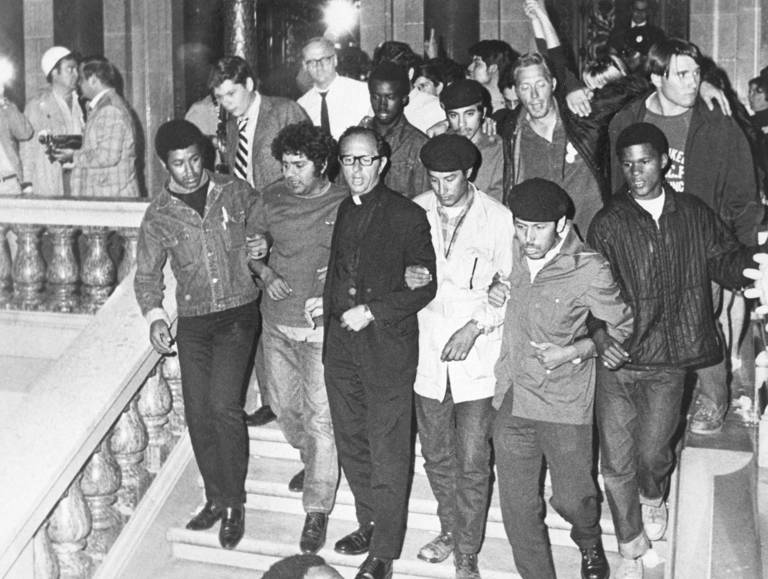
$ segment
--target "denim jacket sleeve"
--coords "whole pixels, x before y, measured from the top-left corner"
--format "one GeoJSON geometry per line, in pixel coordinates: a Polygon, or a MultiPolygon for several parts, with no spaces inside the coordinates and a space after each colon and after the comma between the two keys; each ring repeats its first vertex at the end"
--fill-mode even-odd
{"type": "Polygon", "coordinates": [[[134,289],[138,303],[144,316],[153,310],[162,309],[162,303],[165,289],[163,273],[163,268],[167,260],[167,254],[161,243],[159,238],[152,225],[151,221],[145,216],[140,228],[138,240],[137,255],[137,269],[134,282],[134,289]]]}

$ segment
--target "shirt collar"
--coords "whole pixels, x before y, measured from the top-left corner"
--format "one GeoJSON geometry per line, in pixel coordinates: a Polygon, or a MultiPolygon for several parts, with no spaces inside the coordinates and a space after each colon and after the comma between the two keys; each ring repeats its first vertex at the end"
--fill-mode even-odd
{"type": "Polygon", "coordinates": [[[88,106],[89,110],[93,110],[106,93],[111,89],[107,88],[101,91],[94,96],[89,102],[88,106]]]}
{"type": "Polygon", "coordinates": [[[239,119],[245,118],[249,123],[251,119],[257,118],[261,102],[261,96],[259,92],[254,90],[253,93],[254,97],[250,105],[243,115],[239,119]]]}

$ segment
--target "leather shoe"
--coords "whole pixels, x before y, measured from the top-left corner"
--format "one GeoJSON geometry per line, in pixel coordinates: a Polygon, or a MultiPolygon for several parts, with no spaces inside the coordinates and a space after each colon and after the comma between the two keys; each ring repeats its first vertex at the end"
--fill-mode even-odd
{"type": "Polygon", "coordinates": [[[288,487],[289,491],[294,492],[303,492],[304,485],[305,471],[303,468],[302,470],[292,477],[289,483],[288,487]]]}
{"type": "Polygon", "coordinates": [[[200,511],[187,523],[186,528],[190,530],[205,530],[211,528],[221,517],[221,510],[214,505],[212,501],[208,500],[200,511]]]}
{"type": "Polygon", "coordinates": [[[221,546],[226,549],[232,549],[237,546],[244,534],[244,510],[241,505],[240,507],[228,507],[223,510],[221,515],[222,521],[219,533],[219,541],[221,546]]]}
{"type": "Polygon", "coordinates": [[[276,419],[276,416],[269,405],[266,405],[261,407],[251,414],[246,415],[245,421],[247,426],[262,426],[276,419]]]}
{"type": "Polygon", "coordinates": [[[610,569],[604,551],[602,544],[599,543],[592,547],[580,548],[582,557],[581,568],[581,575],[582,579],[607,579],[610,574],[610,569]]]}
{"type": "Polygon", "coordinates": [[[382,559],[372,556],[368,556],[361,566],[358,569],[355,579],[391,579],[393,575],[392,560],[388,559],[382,559]]]}
{"type": "Polygon", "coordinates": [[[362,526],[357,530],[345,536],[335,543],[334,550],[339,553],[349,555],[358,555],[368,552],[370,545],[374,529],[374,523],[369,523],[366,525],[362,526]]]}
{"type": "Polygon", "coordinates": [[[325,542],[328,517],[327,513],[319,512],[309,512],[306,516],[305,521],[300,540],[300,549],[302,554],[315,554],[322,548],[325,542]]]}

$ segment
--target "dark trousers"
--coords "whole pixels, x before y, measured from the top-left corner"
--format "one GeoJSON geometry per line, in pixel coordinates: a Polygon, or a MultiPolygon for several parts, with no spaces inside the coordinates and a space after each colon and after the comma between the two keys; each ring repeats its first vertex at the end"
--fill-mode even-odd
{"type": "Polygon", "coordinates": [[[425,471],[438,504],[437,512],[443,532],[453,532],[457,550],[461,553],[475,554],[480,551],[485,527],[491,479],[491,429],[494,413],[490,398],[454,403],[449,385],[443,402],[416,394],[416,415],[425,471]]]}
{"type": "Polygon", "coordinates": [[[245,482],[248,460],[248,437],[241,402],[259,319],[257,302],[243,306],[201,316],[179,318],[177,338],[186,418],[194,454],[204,482],[206,498],[222,508],[241,505],[245,502],[245,482]]]}
{"type": "Polygon", "coordinates": [[[571,538],[581,548],[591,547],[600,542],[598,491],[592,474],[593,458],[593,426],[543,422],[512,416],[512,394],[508,393],[495,419],[493,438],[499,481],[500,497],[503,520],[518,572],[526,579],[556,578],[546,526],[544,522],[545,506],[541,491],[542,462],[544,458],[550,471],[552,488],[551,506],[572,525],[571,538]]]}
{"type": "Polygon", "coordinates": [[[367,351],[369,342],[364,336],[342,329],[337,320],[332,318],[329,323],[325,346],[326,350],[324,362],[326,387],[340,463],[354,496],[358,523],[363,526],[373,521],[375,527],[370,552],[373,556],[390,559],[398,557],[401,551],[406,527],[408,488],[413,459],[412,438],[413,396],[412,390],[416,369],[393,377],[392,373],[372,366],[367,351]]]}
{"type": "Polygon", "coordinates": [[[611,371],[598,364],[596,394],[596,415],[600,440],[601,464],[606,493],[619,543],[627,545],[621,554],[630,557],[639,556],[632,545],[648,543],[635,541],[643,532],[641,502],[659,506],[667,492],[668,478],[674,464],[673,438],[679,423],[685,370],[638,370],[622,369],[611,371]]]}

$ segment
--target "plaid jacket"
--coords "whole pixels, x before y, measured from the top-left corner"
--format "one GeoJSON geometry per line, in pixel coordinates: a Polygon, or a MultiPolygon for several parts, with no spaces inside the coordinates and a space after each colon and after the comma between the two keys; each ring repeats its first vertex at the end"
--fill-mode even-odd
{"type": "Polygon", "coordinates": [[[131,114],[125,101],[111,88],[107,93],[103,95],[89,113],[85,127],[82,148],[74,154],[74,168],[72,174],[72,188],[73,196],[88,197],[140,197],[136,168],[135,129],[131,114]]]}

